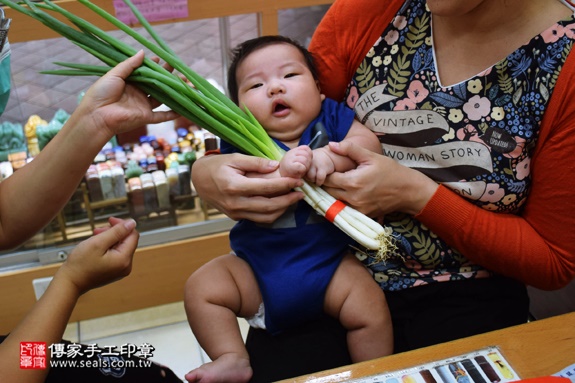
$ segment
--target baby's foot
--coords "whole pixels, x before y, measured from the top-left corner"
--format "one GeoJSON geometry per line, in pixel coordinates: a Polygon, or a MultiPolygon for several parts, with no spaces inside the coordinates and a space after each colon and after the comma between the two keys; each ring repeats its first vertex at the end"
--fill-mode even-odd
{"type": "Polygon", "coordinates": [[[253,372],[248,359],[239,356],[238,354],[225,354],[213,361],[205,364],[185,375],[185,379],[191,383],[195,382],[208,383],[217,383],[221,382],[226,383],[242,383],[247,382],[251,379],[253,372]]]}

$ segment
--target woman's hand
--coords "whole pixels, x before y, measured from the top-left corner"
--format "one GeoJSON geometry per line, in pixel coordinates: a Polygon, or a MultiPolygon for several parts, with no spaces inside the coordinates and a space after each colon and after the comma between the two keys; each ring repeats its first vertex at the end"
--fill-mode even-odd
{"type": "Polygon", "coordinates": [[[112,282],[127,276],[131,271],[133,255],[138,243],[139,233],[135,230],[136,224],[133,219],[123,220],[113,217],[109,219],[110,227],[95,229],[95,235],[77,245],[57,273],[56,277],[68,279],[77,289],[78,293],[82,294],[90,290],[112,282]]]}
{"type": "Polygon", "coordinates": [[[420,172],[406,167],[387,157],[365,149],[348,141],[338,143],[331,142],[328,147],[335,153],[349,157],[358,165],[355,169],[342,173],[334,173],[327,177],[324,187],[332,196],[343,201],[365,214],[372,217],[379,217],[392,212],[402,212],[415,215],[422,209],[435,192],[438,186],[435,182],[420,172]]]}
{"type": "Polygon", "coordinates": [[[154,112],[153,109],[160,105],[157,101],[149,97],[135,86],[124,81],[130,76],[132,72],[142,64],[144,59],[144,52],[140,50],[137,54],[120,63],[99,79],[90,87],[83,98],[76,114],[84,115],[92,119],[92,124],[97,127],[108,129],[111,135],[122,133],[147,124],[153,124],[175,119],[180,115],[172,111],[162,111],[154,112]]]}
{"type": "Polygon", "coordinates": [[[224,154],[220,155],[211,155],[201,158],[193,164],[192,173],[192,181],[201,198],[234,220],[247,219],[262,223],[271,223],[284,213],[288,206],[303,198],[303,193],[293,191],[293,187],[302,186],[302,179],[283,177],[266,178],[266,175],[276,171],[279,165],[278,161],[271,161],[267,159],[239,154],[224,154]],[[260,174],[261,178],[256,176],[260,174]]]}

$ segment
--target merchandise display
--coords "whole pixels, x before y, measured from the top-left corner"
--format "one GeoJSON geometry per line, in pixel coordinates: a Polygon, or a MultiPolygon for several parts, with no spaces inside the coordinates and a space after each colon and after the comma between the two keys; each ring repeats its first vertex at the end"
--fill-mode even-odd
{"type": "MultiPolygon", "coordinates": [[[[113,147],[105,147],[97,157],[87,173],[85,179],[89,196],[90,202],[110,201],[111,206],[115,203],[119,205],[127,203],[131,217],[136,219],[149,216],[153,213],[159,214],[167,211],[175,222],[175,209],[195,208],[194,196],[190,172],[191,166],[196,159],[198,152],[203,152],[206,145],[190,131],[185,128],[179,128],[177,143],[169,144],[164,138],[157,138],[153,136],[142,136],[137,143],[113,147]]],[[[215,144],[210,142],[210,147],[215,144]]]]}
{"type": "MultiPolygon", "coordinates": [[[[58,132],[70,115],[62,109],[58,110],[50,121],[46,121],[36,115],[31,115],[24,125],[18,123],[8,122],[4,122],[0,124],[0,161],[9,162],[2,165],[3,169],[12,167],[11,171],[2,174],[9,174],[25,165],[27,162],[32,160],[40,151],[58,132]]],[[[0,181],[7,177],[3,176],[0,181]]]]}

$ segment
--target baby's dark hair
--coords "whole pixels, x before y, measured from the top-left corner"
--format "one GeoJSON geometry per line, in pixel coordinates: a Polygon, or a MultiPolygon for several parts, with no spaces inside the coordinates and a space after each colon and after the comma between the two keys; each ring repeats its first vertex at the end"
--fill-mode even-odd
{"type": "Polygon", "coordinates": [[[242,61],[250,54],[260,49],[270,45],[279,44],[288,44],[294,46],[301,52],[312,75],[315,80],[319,80],[318,73],[312,54],[298,42],[288,37],[277,35],[268,35],[259,37],[245,41],[236,46],[231,52],[232,56],[231,64],[228,70],[228,90],[230,97],[234,103],[238,104],[238,99],[237,68],[242,61]]]}

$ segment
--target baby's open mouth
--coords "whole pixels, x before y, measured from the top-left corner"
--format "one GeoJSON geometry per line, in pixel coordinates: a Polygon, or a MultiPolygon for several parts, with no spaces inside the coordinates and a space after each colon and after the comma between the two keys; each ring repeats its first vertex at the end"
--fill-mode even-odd
{"type": "Polygon", "coordinates": [[[281,104],[277,104],[274,108],[274,112],[279,112],[283,110],[287,109],[287,106],[281,104]]]}
{"type": "Polygon", "coordinates": [[[273,106],[273,112],[274,114],[281,113],[285,111],[290,108],[282,101],[280,100],[278,101],[276,101],[273,106]]]}

